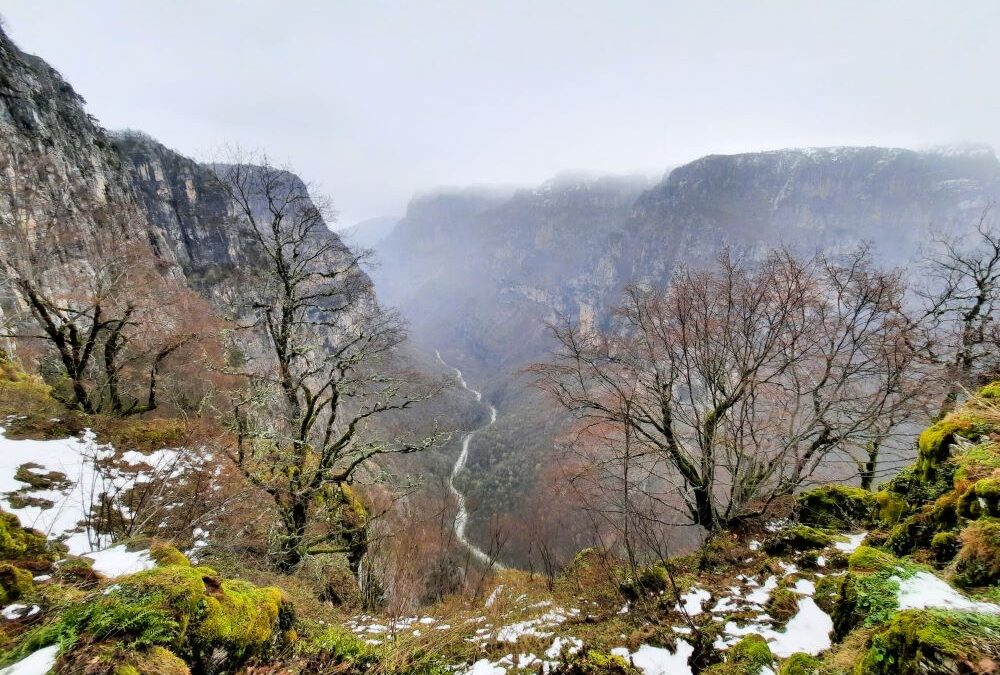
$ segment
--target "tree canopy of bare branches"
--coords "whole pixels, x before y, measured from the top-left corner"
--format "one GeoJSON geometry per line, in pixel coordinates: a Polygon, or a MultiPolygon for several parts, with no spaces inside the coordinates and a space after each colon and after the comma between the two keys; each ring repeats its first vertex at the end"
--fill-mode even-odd
{"type": "Polygon", "coordinates": [[[618,473],[632,468],[635,499],[668,507],[677,500],[688,521],[712,532],[765,509],[777,498],[837,467],[853,473],[866,464],[872,443],[880,443],[919,401],[915,354],[906,337],[911,325],[903,310],[904,288],[898,272],[879,271],[865,248],[839,259],[819,256],[803,260],[785,250],[773,252],[760,262],[746,262],[724,252],[715,270],[681,270],[665,290],[629,287],[610,330],[588,332],[566,321],[552,328],[559,347],[550,362],[533,366],[538,385],[579,420],[577,442],[596,441],[606,449],[602,463],[618,473]]]}
{"type": "Polygon", "coordinates": [[[996,375],[1000,368],[998,353],[1000,341],[1000,234],[992,217],[993,204],[985,206],[973,232],[964,236],[936,235],[922,265],[923,283],[918,293],[923,303],[923,315],[919,321],[925,336],[924,348],[930,360],[947,368],[948,386],[940,406],[942,415],[952,409],[964,388],[974,385],[985,376],[996,375]]]}
{"type": "Polygon", "coordinates": [[[370,253],[349,251],[327,228],[328,207],[311,199],[307,189],[293,174],[271,166],[265,158],[237,157],[236,161],[215,167],[216,176],[236,206],[236,222],[256,244],[262,259],[246,279],[245,291],[250,300],[238,306],[235,318],[241,329],[263,337],[264,353],[251,355],[241,369],[248,385],[235,402],[231,423],[237,440],[230,456],[248,480],[272,497],[280,527],[274,546],[274,564],[283,571],[293,571],[307,554],[346,552],[355,572],[366,547],[361,505],[347,487],[361,468],[380,455],[417,452],[436,445],[443,437],[437,434],[415,438],[392,431],[391,417],[433,396],[441,386],[397,369],[393,352],[406,336],[398,316],[378,306],[361,266],[370,253]]]}

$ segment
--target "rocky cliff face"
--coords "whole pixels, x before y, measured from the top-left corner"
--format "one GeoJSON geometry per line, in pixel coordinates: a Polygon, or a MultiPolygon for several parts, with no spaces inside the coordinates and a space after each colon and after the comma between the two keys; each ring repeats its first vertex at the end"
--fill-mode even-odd
{"type": "Polygon", "coordinates": [[[749,251],[784,243],[804,250],[849,248],[864,240],[873,242],[882,258],[897,265],[909,259],[926,238],[929,227],[965,227],[975,220],[986,204],[1000,192],[1000,166],[993,151],[985,146],[925,152],[883,148],[838,148],[784,151],[705,157],[675,170],[661,183],[638,199],[628,228],[633,261],[630,277],[663,279],[677,261],[706,262],[725,244],[749,251]]]}
{"type": "MultiPolygon", "coordinates": [[[[83,108],[83,99],[43,60],[20,51],[0,30],[0,159],[9,165],[18,155],[35,155],[44,166],[42,186],[69,199],[74,221],[68,229],[81,242],[93,237],[101,224],[91,216],[96,207],[124,208],[138,206],[138,217],[129,220],[126,236],[152,248],[167,273],[183,276],[190,285],[222,308],[232,302],[239,292],[235,272],[254,268],[261,253],[250,237],[235,224],[235,208],[207,167],[177,153],[141,133],[108,134],[83,108]],[[78,186],[67,196],[63,187],[68,184],[78,186]]],[[[62,253],[53,265],[71,264],[78,252],[45,240],[44,247],[62,253]]],[[[337,236],[331,232],[318,235],[339,242],[337,236]]],[[[10,213],[10,201],[1,210],[10,213]]],[[[296,179],[300,190],[306,186],[296,179]]]]}
{"type": "Polygon", "coordinates": [[[624,285],[634,282],[665,283],[677,263],[706,264],[726,245],[751,256],[774,245],[788,245],[805,251],[846,249],[868,240],[888,263],[903,264],[917,253],[930,228],[968,227],[1000,192],[1000,162],[989,147],[968,148],[923,152],[883,148],[840,148],[782,151],[706,157],[671,171],[660,183],[650,186],[640,179],[563,177],[533,190],[519,190],[509,195],[460,192],[417,198],[394,231],[378,248],[383,266],[376,278],[381,291],[413,319],[417,335],[466,359],[466,367],[510,368],[545,353],[544,337],[529,327],[561,314],[582,321],[602,321],[624,285]]]}

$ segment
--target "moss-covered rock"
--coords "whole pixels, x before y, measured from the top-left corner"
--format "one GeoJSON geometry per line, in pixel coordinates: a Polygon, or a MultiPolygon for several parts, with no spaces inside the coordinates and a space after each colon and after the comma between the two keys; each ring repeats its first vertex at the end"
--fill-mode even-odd
{"type": "Polygon", "coordinates": [[[29,572],[9,563],[0,563],[0,604],[6,604],[22,598],[29,595],[33,589],[33,575],[29,572]]]}
{"type": "Polygon", "coordinates": [[[193,642],[206,649],[224,648],[242,662],[249,656],[259,653],[279,640],[283,632],[293,627],[294,615],[286,615],[291,606],[285,601],[282,591],[277,588],[261,588],[240,580],[223,580],[219,591],[210,593],[204,598],[200,621],[195,630],[193,642]]]}
{"type": "Polygon", "coordinates": [[[792,525],[779,531],[765,541],[764,546],[765,551],[772,555],[779,555],[790,550],[803,551],[823,548],[832,544],[833,540],[831,535],[821,530],[805,525],[792,525]]]}
{"type": "Polygon", "coordinates": [[[149,548],[149,556],[160,566],[168,566],[173,565],[186,566],[190,566],[190,562],[188,558],[176,548],[168,544],[161,542],[153,542],[149,548]]]}
{"type": "Polygon", "coordinates": [[[862,545],[850,556],[848,573],[841,578],[831,615],[836,638],[840,640],[857,627],[878,625],[889,619],[898,607],[899,580],[914,573],[916,568],[883,551],[862,545]]]}
{"type": "Polygon", "coordinates": [[[979,479],[958,498],[957,513],[963,517],[971,519],[975,519],[985,516],[994,517],[1000,517],[1000,478],[990,478],[979,479]]]}
{"type": "Polygon", "coordinates": [[[969,587],[990,585],[1000,581],[1000,520],[990,518],[973,522],[961,532],[962,546],[955,559],[955,583],[960,586],[969,587]]]}
{"type": "Polygon", "coordinates": [[[592,649],[583,652],[571,658],[549,672],[561,675],[642,675],[640,671],[623,658],[619,656],[592,649]]]}
{"type": "Polygon", "coordinates": [[[854,672],[859,675],[926,675],[930,673],[980,674],[995,673],[1000,665],[1000,617],[995,615],[937,610],[908,610],[900,613],[872,635],[868,648],[854,672]]]}
{"type": "Polygon", "coordinates": [[[886,571],[892,571],[900,567],[901,561],[889,553],[873,547],[862,545],[849,556],[848,563],[848,569],[855,573],[868,573],[886,571]]]}
{"type": "Polygon", "coordinates": [[[875,496],[870,491],[860,488],[837,484],[830,484],[802,492],[796,496],[796,515],[798,520],[806,525],[843,530],[869,525],[877,515],[879,506],[875,496]]]}
{"type": "Polygon", "coordinates": [[[946,564],[952,560],[958,552],[961,547],[961,538],[956,532],[950,531],[945,531],[936,533],[931,541],[931,548],[935,561],[940,565],[946,564]]]}
{"type": "Polygon", "coordinates": [[[881,490],[873,494],[878,507],[878,518],[881,523],[887,526],[891,527],[898,523],[905,514],[907,510],[907,503],[901,496],[889,490],[881,490]]]}
{"type": "Polygon", "coordinates": [[[57,559],[59,552],[59,547],[50,545],[45,536],[38,532],[21,526],[19,520],[15,515],[5,512],[0,512],[0,560],[16,561],[33,560],[51,562],[57,559]]]}
{"type": "Polygon", "coordinates": [[[165,673],[178,664],[155,648],[166,649],[199,672],[225,672],[264,654],[283,640],[294,619],[292,609],[278,588],[258,588],[247,582],[220,579],[211,568],[173,565],[153,569],[117,579],[114,585],[64,609],[57,619],[30,635],[20,646],[23,653],[56,642],[63,646],[63,661],[70,663],[90,663],[95,659],[106,662],[115,661],[143,672],[156,672],[149,663],[166,663],[165,673]]]}
{"type": "Polygon", "coordinates": [[[955,463],[948,462],[936,467],[933,479],[928,479],[922,476],[915,464],[909,466],[900,471],[896,476],[885,484],[887,491],[896,495],[905,502],[909,510],[918,510],[953,489],[953,479],[956,468],[955,463]]]}
{"type": "Polygon", "coordinates": [[[668,572],[662,564],[654,564],[641,569],[635,579],[627,579],[619,586],[623,596],[630,600],[635,600],[643,596],[651,594],[657,594],[668,587],[668,572]]]}
{"type": "Polygon", "coordinates": [[[969,440],[976,440],[984,431],[982,423],[973,415],[965,411],[958,411],[950,414],[946,417],[923,431],[918,439],[918,457],[916,469],[921,478],[926,481],[931,481],[935,479],[938,468],[950,458],[951,447],[957,435],[969,440]]]}
{"type": "Polygon", "coordinates": [[[758,675],[763,668],[773,668],[774,659],[766,641],[759,635],[747,635],[725,652],[723,663],[716,664],[702,671],[706,675],[758,675]]]}
{"type": "Polygon", "coordinates": [[[828,575],[817,579],[815,586],[815,592],[813,597],[816,604],[828,614],[832,614],[835,608],[838,598],[842,578],[838,576],[832,576],[828,575]]]}
{"type": "Polygon", "coordinates": [[[821,672],[822,662],[814,656],[799,652],[792,655],[782,663],[780,670],[780,675],[817,675],[821,672]]]}
{"type": "Polygon", "coordinates": [[[147,650],[130,654],[127,663],[120,667],[115,675],[124,675],[128,673],[136,675],[190,675],[191,671],[184,661],[168,649],[161,647],[153,647],[147,650]],[[122,669],[126,669],[123,673],[122,669]]]}

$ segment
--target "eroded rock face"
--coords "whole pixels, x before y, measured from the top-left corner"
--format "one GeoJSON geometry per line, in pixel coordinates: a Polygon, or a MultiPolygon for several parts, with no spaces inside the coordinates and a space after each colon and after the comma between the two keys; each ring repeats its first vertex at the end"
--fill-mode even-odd
{"type": "MultiPolygon", "coordinates": [[[[53,251],[52,266],[69,265],[81,259],[88,240],[94,239],[103,222],[93,217],[95,210],[133,210],[134,216],[119,221],[127,227],[123,235],[142,245],[149,245],[162,264],[163,273],[181,277],[220,308],[226,308],[238,299],[239,285],[236,272],[249,270],[259,263],[261,252],[254,242],[236,223],[236,210],[220,185],[213,180],[210,169],[169,149],[144,134],[133,132],[109,134],[85,111],[83,100],[57,72],[39,58],[23,52],[0,30],[0,160],[9,165],[14,157],[32,156],[41,169],[31,183],[68,203],[72,222],[61,229],[72,234],[72,242],[45,241],[45,249],[53,251]]],[[[0,211],[11,212],[10,195],[0,194],[0,211]]],[[[341,248],[336,233],[320,232],[317,236],[327,238],[341,248]]],[[[291,185],[305,191],[305,185],[296,177],[291,185]]]]}

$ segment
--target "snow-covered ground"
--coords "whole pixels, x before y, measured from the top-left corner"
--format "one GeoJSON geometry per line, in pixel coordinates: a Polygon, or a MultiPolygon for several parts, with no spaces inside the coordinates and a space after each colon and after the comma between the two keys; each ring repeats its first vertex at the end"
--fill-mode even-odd
{"type": "MultiPolygon", "coordinates": [[[[146,551],[128,551],[123,545],[113,546],[109,535],[97,533],[87,525],[91,507],[102,493],[121,494],[138,485],[175,478],[185,471],[187,458],[175,449],[162,449],[147,455],[134,451],[124,452],[111,463],[116,454],[112,446],[98,444],[93,433],[87,430],[79,437],[48,440],[18,440],[7,438],[0,426],[0,506],[20,519],[21,524],[40,531],[50,538],[63,541],[70,553],[91,558],[96,571],[110,577],[131,573],[152,567],[154,563],[146,551]],[[15,478],[16,471],[25,464],[30,472],[42,478],[53,472],[61,475],[51,489],[33,489],[30,485],[15,478]],[[18,505],[17,496],[30,498],[29,503],[18,505]]],[[[125,518],[131,515],[126,508],[121,508],[125,518]]]]}
{"type": "Polygon", "coordinates": [[[919,572],[906,579],[895,578],[900,583],[897,598],[899,609],[916,609],[939,608],[955,610],[963,610],[987,613],[1000,614],[1000,605],[972,600],[964,596],[942,579],[929,572],[919,572]]]}
{"type": "Polygon", "coordinates": [[[55,664],[59,648],[58,643],[38,650],[21,660],[0,670],[0,675],[45,675],[52,669],[55,664]]]}

